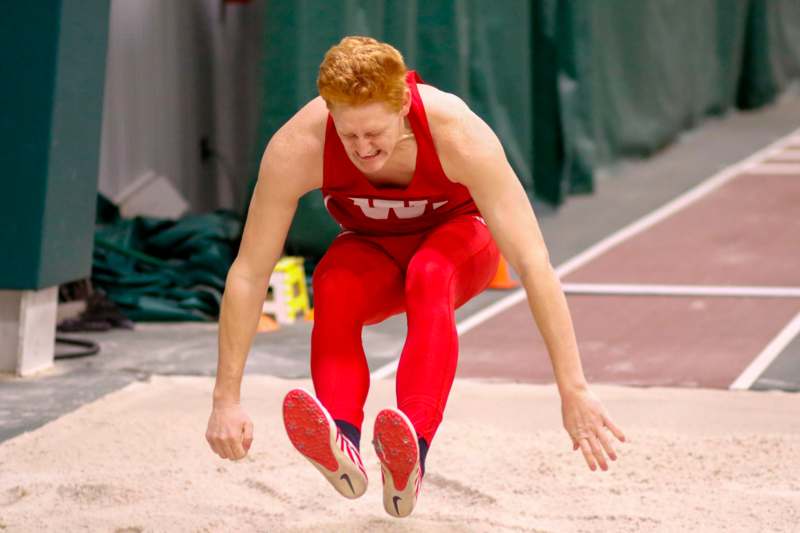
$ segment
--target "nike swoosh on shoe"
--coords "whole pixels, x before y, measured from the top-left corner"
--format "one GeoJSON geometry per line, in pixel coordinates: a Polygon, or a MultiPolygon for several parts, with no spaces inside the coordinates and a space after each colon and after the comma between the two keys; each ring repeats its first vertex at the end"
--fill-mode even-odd
{"type": "Polygon", "coordinates": [[[346,481],[352,493],[355,494],[355,491],[353,487],[352,483],[348,474],[345,473],[340,476],[340,479],[346,481]]]}
{"type": "Polygon", "coordinates": [[[393,502],[395,510],[397,515],[401,514],[400,513],[398,506],[398,500],[399,502],[402,498],[399,496],[394,496],[393,498],[393,502]]]}
{"type": "Polygon", "coordinates": [[[284,425],[291,443],[325,478],[341,495],[351,499],[362,496],[366,491],[368,480],[358,449],[340,432],[333,419],[323,405],[308,392],[302,389],[293,389],[287,393],[283,403],[283,411],[284,425]]]}
{"type": "Polygon", "coordinates": [[[377,414],[373,434],[373,444],[381,464],[384,509],[389,515],[400,518],[408,516],[416,505],[420,487],[421,475],[421,468],[419,460],[419,450],[416,432],[411,422],[403,412],[396,409],[384,409],[377,414]]]}

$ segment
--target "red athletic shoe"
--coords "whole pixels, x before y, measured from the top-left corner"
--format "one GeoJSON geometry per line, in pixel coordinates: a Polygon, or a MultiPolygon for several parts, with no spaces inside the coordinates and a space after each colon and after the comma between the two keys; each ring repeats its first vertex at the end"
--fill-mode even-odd
{"type": "Polygon", "coordinates": [[[374,446],[381,463],[383,486],[383,501],[385,510],[391,515],[397,517],[407,517],[414,509],[420,488],[422,477],[419,448],[416,433],[412,424],[405,414],[396,409],[384,409],[376,417],[374,428],[374,446]]]}
{"type": "Polygon", "coordinates": [[[354,499],[363,495],[367,488],[368,479],[358,449],[339,430],[331,416],[318,400],[303,389],[294,389],[287,394],[283,403],[283,415],[285,427],[290,440],[296,449],[316,467],[339,493],[348,498],[354,499]]]}

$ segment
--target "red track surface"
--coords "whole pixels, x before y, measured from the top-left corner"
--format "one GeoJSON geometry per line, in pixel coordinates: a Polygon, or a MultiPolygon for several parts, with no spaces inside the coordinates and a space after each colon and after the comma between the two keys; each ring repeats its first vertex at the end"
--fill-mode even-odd
{"type": "MultiPolygon", "coordinates": [[[[727,388],[753,359],[800,309],[800,300],[769,300],[765,299],[614,296],[570,296],[568,300],[573,317],[586,376],[590,381],[633,385],[688,386],[727,388]]],[[[459,377],[497,377],[527,382],[548,383],[554,380],[545,346],[528,312],[520,305],[505,311],[488,322],[464,334],[461,338],[462,351],[459,366],[459,377]]]]}
{"type": "MultiPolygon", "coordinates": [[[[800,287],[800,170],[795,174],[766,174],[744,173],[640,233],[616,245],[564,278],[564,282],[675,285],[785,286],[800,287]]],[[[727,388],[800,309],[800,299],[680,297],[619,296],[569,296],[569,300],[586,374],[591,381],[635,385],[689,386],[727,388]]],[[[458,376],[462,377],[501,378],[532,382],[553,382],[553,375],[545,346],[523,301],[462,335],[458,376]]],[[[800,162],[789,161],[800,153],[797,146],[763,161],[800,166],[800,162]]]]}
{"type": "Polygon", "coordinates": [[[800,286],[800,176],[743,175],[644,232],[624,242],[565,278],[565,282],[604,283],[794,286],[800,286]]]}

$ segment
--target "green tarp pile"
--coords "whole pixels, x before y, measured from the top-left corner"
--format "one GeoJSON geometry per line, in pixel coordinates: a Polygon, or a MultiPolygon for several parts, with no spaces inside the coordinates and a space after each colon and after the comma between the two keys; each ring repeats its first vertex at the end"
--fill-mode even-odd
{"type": "Polygon", "coordinates": [[[98,200],[98,210],[93,261],[92,281],[95,287],[105,291],[109,299],[116,303],[127,316],[136,321],[196,321],[213,320],[218,316],[226,275],[237,251],[242,225],[238,215],[223,211],[200,215],[187,216],[177,221],[142,217],[127,219],[121,218],[116,207],[101,195],[98,200]]]}

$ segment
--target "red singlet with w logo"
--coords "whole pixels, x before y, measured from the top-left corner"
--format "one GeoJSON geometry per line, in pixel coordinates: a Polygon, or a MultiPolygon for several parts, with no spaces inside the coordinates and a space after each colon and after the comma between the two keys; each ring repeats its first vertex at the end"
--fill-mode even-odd
{"type": "Polygon", "coordinates": [[[433,228],[457,215],[480,214],[465,186],[451,182],[446,176],[437,155],[422,101],[416,84],[422,81],[415,71],[409,71],[406,80],[411,92],[412,100],[408,120],[417,142],[417,154],[416,165],[412,180],[406,188],[374,186],[368,179],[350,160],[336,132],[332,116],[328,117],[324,150],[322,193],[327,210],[343,229],[370,235],[398,235],[425,231],[433,228]]]}

